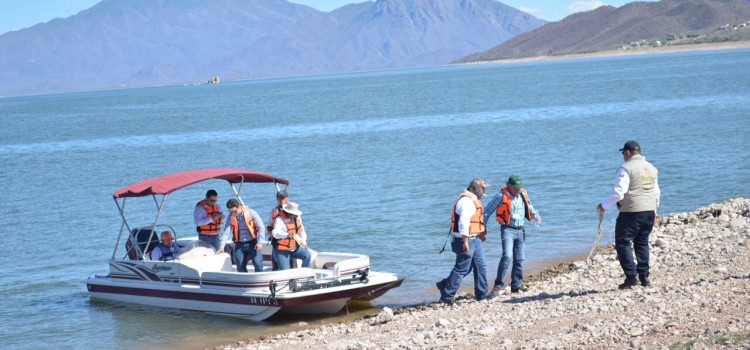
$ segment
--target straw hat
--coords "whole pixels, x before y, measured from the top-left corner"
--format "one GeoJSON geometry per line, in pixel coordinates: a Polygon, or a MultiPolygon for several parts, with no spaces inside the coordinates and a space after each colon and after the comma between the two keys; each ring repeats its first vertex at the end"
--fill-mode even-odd
{"type": "Polygon", "coordinates": [[[282,207],[283,211],[293,215],[298,215],[296,216],[302,215],[302,213],[299,209],[298,203],[290,202],[285,204],[282,207]]]}

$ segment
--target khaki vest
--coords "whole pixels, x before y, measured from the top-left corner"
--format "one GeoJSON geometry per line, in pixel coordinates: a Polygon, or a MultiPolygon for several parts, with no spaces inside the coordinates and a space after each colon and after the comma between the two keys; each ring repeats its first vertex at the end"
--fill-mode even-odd
{"type": "Polygon", "coordinates": [[[634,155],[626,162],[620,166],[627,170],[630,180],[628,190],[623,199],[618,204],[620,212],[633,212],[656,211],[657,194],[655,190],[655,186],[657,182],[658,170],[641,155],[634,155]]]}

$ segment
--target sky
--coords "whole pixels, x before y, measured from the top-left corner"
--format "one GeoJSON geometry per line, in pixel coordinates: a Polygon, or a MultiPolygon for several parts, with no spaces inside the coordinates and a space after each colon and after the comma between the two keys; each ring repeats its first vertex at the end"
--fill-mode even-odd
{"type": "MultiPolygon", "coordinates": [[[[55,18],[64,18],[74,15],[83,10],[90,8],[102,0],[0,0],[0,34],[29,27],[39,23],[47,22],[55,18]]],[[[625,0],[501,0],[505,4],[531,14],[538,18],[550,21],[557,21],[573,13],[591,10],[604,5],[619,7],[633,1],[625,0]]],[[[293,2],[307,5],[322,11],[330,11],[350,3],[365,2],[361,0],[288,0],[293,2]]]]}

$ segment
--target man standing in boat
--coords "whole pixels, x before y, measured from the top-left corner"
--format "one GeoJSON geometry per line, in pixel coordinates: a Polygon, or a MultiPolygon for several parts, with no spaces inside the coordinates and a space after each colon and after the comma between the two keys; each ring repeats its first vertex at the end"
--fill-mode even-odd
{"type": "Polygon", "coordinates": [[[631,140],[626,142],[620,151],[625,162],[617,169],[615,185],[607,198],[597,205],[597,209],[601,216],[610,207],[616,203],[619,210],[615,228],[615,248],[619,262],[626,278],[623,283],[618,286],[619,289],[627,289],[640,283],[644,287],[650,286],[649,273],[649,236],[653,228],[656,214],[660,199],[660,189],[658,183],[658,170],[642,156],[640,146],[636,141],[631,140]],[[633,260],[634,249],[637,265],[633,260]]]}
{"type": "Polygon", "coordinates": [[[196,204],[194,212],[194,222],[199,235],[199,239],[211,245],[217,251],[221,248],[219,234],[222,228],[221,224],[225,217],[220,208],[216,203],[218,199],[218,195],[215,190],[211,189],[207,191],[205,198],[196,204]]]}
{"type": "Polygon", "coordinates": [[[263,272],[263,260],[262,249],[265,242],[265,228],[261,218],[254,210],[240,204],[237,199],[229,199],[226,205],[230,212],[229,218],[226,222],[224,232],[221,239],[220,248],[217,253],[224,253],[224,248],[230,236],[235,243],[234,256],[238,272],[248,272],[247,267],[247,262],[251,260],[256,272],[263,272]]]}
{"type": "Polygon", "coordinates": [[[488,286],[486,272],[486,261],[483,253],[481,241],[486,240],[486,227],[484,222],[483,209],[481,199],[485,194],[485,189],[491,186],[479,178],[474,178],[463,193],[462,192],[453,207],[451,230],[452,239],[451,244],[452,251],[456,254],[455,264],[450,274],[447,278],[435,283],[440,292],[440,302],[452,305],[463,278],[471,270],[473,270],[475,295],[476,300],[482,300],[488,297],[488,286]]]}
{"type": "Polygon", "coordinates": [[[290,202],[282,205],[282,210],[279,215],[275,220],[272,235],[275,240],[273,247],[273,258],[280,270],[291,269],[290,259],[302,259],[302,267],[311,267],[311,253],[308,251],[306,241],[306,233],[301,220],[301,212],[297,204],[298,203],[290,202]]]}

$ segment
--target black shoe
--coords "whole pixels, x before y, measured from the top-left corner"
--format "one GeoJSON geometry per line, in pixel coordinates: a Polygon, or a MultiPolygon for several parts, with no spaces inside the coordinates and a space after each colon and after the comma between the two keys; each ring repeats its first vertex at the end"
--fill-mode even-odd
{"type": "Polygon", "coordinates": [[[515,287],[511,287],[511,293],[527,292],[525,291],[529,290],[527,288],[523,286],[520,286],[516,288],[515,287]]]}
{"type": "Polygon", "coordinates": [[[455,301],[453,300],[440,298],[442,299],[438,300],[442,303],[449,305],[454,305],[455,301]]]}
{"type": "Polygon", "coordinates": [[[649,279],[648,276],[640,275],[639,278],[640,282],[643,287],[649,287],[651,284],[649,279]]]}
{"type": "Polygon", "coordinates": [[[635,276],[626,276],[626,278],[624,282],[617,287],[620,289],[628,289],[638,284],[638,278],[635,276]]]}
{"type": "Polygon", "coordinates": [[[436,286],[438,290],[442,293],[443,290],[445,285],[445,281],[444,279],[437,282],[436,281],[436,286]]]}

